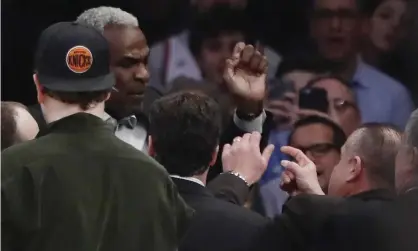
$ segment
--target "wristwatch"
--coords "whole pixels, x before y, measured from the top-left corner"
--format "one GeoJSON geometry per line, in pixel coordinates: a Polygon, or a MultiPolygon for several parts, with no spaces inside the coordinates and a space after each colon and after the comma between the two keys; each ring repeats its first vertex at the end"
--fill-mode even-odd
{"type": "Polygon", "coordinates": [[[243,181],[244,181],[247,186],[250,187],[250,185],[246,179],[240,174],[238,172],[230,171],[231,172],[227,172],[239,178],[243,181]]]}

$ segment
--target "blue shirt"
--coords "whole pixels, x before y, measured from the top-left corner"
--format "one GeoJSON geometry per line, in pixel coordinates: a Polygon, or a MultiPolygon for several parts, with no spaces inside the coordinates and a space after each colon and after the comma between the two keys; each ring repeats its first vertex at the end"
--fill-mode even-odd
{"type": "Polygon", "coordinates": [[[392,78],[360,60],[359,59],[357,69],[353,78],[353,88],[355,92],[358,106],[361,112],[362,120],[363,123],[375,122],[382,123],[389,123],[395,125],[401,130],[403,130],[410,115],[414,108],[412,100],[408,91],[402,84],[392,78]]]}

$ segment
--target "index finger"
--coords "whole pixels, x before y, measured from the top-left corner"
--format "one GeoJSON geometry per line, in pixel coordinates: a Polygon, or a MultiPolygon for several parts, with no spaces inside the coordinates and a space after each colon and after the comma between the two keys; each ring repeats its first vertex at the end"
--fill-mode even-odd
{"type": "Polygon", "coordinates": [[[240,57],[241,52],[242,52],[245,47],[245,43],[241,42],[238,42],[235,46],[233,50],[232,57],[234,59],[239,59],[240,57]]]}
{"type": "Polygon", "coordinates": [[[280,148],[281,152],[290,156],[295,159],[297,163],[301,166],[304,166],[311,163],[312,161],[300,150],[296,148],[288,146],[284,146],[280,148]]]}

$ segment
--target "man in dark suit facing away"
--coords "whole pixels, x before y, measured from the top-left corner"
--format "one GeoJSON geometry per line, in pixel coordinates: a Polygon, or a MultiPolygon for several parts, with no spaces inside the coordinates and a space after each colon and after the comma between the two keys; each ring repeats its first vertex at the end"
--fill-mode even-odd
{"type": "MultiPolygon", "coordinates": [[[[149,113],[150,125],[150,155],[154,156],[169,172],[185,201],[197,211],[191,227],[179,247],[179,251],[221,251],[248,250],[259,237],[262,229],[267,225],[268,221],[261,216],[242,207],[217,199],[205,186],[209,169],[216,161],[221,130],[221,114],[219,105],[211,98],[198,92],[177,92],[164,97],[156,101],[152,106],[149,113]]],[[[247,175],[233,167],[230,173],[246,181],[249,186],[258,180],[262,172],[258,176],[247,175]]],[[[268,146],[263,153],[263,161],[251,167],[264,171],[274,146],[268,146]]],[[[254,150],[260,152],[258,145],[262,136],[257,132],[250,134],[246,134],[242,140],[258,141],[254,150]]],[[[231,165],[224,163],[224,168],[228,169],[231,165]]],[[[231,146],[227,145],[224,150],[231,146]]]]}

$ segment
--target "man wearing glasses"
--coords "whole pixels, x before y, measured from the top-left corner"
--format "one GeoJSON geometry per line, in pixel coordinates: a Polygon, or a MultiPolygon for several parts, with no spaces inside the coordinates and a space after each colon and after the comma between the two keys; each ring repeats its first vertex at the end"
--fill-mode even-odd
{"type": "Polygon", "coordinates": [[[308,158],[315,163],[317,170],[318,180],[322,189],[326,194],[331,174],[334,168],[340,160],[340,150],[346,140],[346,136],[342,129],[335,123],[323,117],[317,116],[309,116],[296,122],[294,128],[289,137],[289,145],[298,149],[305,153],[308,158]]]}

